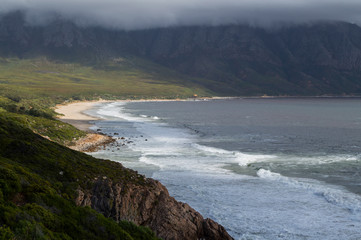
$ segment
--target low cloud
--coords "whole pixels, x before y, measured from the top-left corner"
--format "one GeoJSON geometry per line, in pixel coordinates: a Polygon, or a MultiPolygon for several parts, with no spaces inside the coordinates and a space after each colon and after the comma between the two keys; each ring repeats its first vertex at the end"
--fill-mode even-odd
{"type": "Polygon", "coordinates": [[[361,23],[361,1],[349,0],[340,1],[332,0],[270,0],[266,1],[262,0],[61,0],[1,0],[0,13],[5,13],[17,10],[25,11],[27,22],[34,24],[43,24],[55,19],[60,18],[71,20],[80,25],[104,26],[110,28],[124,29],[128,30],[181,25],[212,25],[246,23],[261,26],[272,26],[276,24],[304,23],[318,21],[345,21],[355,23],[361,23]]]}

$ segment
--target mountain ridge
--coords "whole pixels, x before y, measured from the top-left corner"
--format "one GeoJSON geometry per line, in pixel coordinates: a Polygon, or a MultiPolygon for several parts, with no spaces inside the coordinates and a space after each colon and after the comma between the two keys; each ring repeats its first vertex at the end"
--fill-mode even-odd
{"type": "Polygon", "coordinates": [[[204,79],[203,85],[219,94],[226,95],[339,95],[361,95],[361,45],[358,40],[361,36],[361,28],[354,24],[339,22],[327,22],[290,26],[273,30],[252,27],[244,25],[212,26],[199,26],[164,28],[128,31],[116,30],[110,30],[98,27],[80,27],[69,21],[58,20],[43,26],[32,26],[27,24],[21,12],[16,12],[2,17],[0,21],[0,54],[4,56],[16,56],[23,58],[44,54],[56,59],[61,59],[67,61],[84,61],[95,66],[105,60],[125,56],[135,56],[149,60],[192,77],[204,79]]]}

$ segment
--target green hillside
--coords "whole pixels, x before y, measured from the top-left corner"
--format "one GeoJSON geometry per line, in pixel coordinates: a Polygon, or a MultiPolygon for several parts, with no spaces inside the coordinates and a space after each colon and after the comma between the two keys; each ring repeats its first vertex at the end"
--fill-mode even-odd
{"type": "Polygon", "coordinates": [[[101,97],[110,99],[119,98],[181,98],[190,97],[196,94],[200,96],[210,96],[212,92],[197,84],[197,79],[187,78],[175,72],[168,69],[147,61],[135,58],[119,58],[110,60],[100,64],[94,65],[71,62],[63,62],[56,60],[50,60],[44,57],[25,59],[11,58],[0,58],[0,95],[7,96],[15,95],[24,98],[33,98],[36,96],[49,97],[59,101],[71,98],[76,100],[83,99],[91,99],[101,97]]]}
{"type": "Polygon", "coordinates": [[[156,239],[153,233],[147,228],[136,226],[128,222],[117,223],[109,219],[89,208],[77,207],[73,201],[76,188],[80,186],[92,184],[91,180],[97,177],[106,175],[121,182],[140,184],[144,184],[143,178],[130,170],[124,168],[117,164],[96,159],[84,154],[73,151],[56,143],[46,140],[15,121],[16,116],[12,114],[6,114],[4,112],[0,114],[0,239],[156,239]]]}

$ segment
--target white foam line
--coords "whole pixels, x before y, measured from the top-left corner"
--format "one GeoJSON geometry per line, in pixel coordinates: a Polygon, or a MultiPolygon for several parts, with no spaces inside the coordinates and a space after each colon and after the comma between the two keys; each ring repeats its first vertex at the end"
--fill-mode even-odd
{"type": "Polygon", "coordinates": [[[329,185],[320,185],[322,184],[315,181],[311,183],[300,180],[293,178],[282,176],[281,174],[272,172],[269,170],[259,169],[257,174],[260,178],[273,181],[284,183],[291,186],[308,190],[314,193],[315,195],[323,197],[326,201],[332,204],[348,209],[353,212],[361,212],[361,197],[353,193],[347,191],[343,189],[336,188],[335,186],[329,185]]]}
{"type": "Polygon", "coordinates": [[[242,153],[238,151],[230,151],[219,148],[211,147],[206,146],[197,144],[193,144],[194,147],[202,151],[208,152],[212,154],[218,155],[221,158],[234,159],[232,160],[236,162],[241,166],[246,166],[251,163],[257,162],[261,162],[276,158],[277,157],[272,155],[248,154],[242,153]]]}

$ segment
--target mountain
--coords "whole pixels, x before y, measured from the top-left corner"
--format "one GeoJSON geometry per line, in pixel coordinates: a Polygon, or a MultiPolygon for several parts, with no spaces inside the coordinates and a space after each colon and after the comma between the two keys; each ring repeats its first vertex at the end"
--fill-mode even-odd
{"type": "Polygon", "coordinates": [[[216,26],[196,26],[165,28],[131,31],[111,30],[98,27],[80,27],[71,22],[59,20],[40,26],[34,26],[27,24],[21,11],[2,16],[0,23],[0,53],[2,57],[16,56],[20,58],[30,58],[35,56],[44,55],[65,61],[78,61],[95,66],[108,59],[133,56],[153,62],[187,76],[199,79],[199,83],[217,94],[228,95],[321,95],[325,94],[336,95],[361,95],[361,41],[361,29],[358,25],[341,22],[326,22],[291,26],[275,29],[265,29],[242,25],[216,26]]]}

